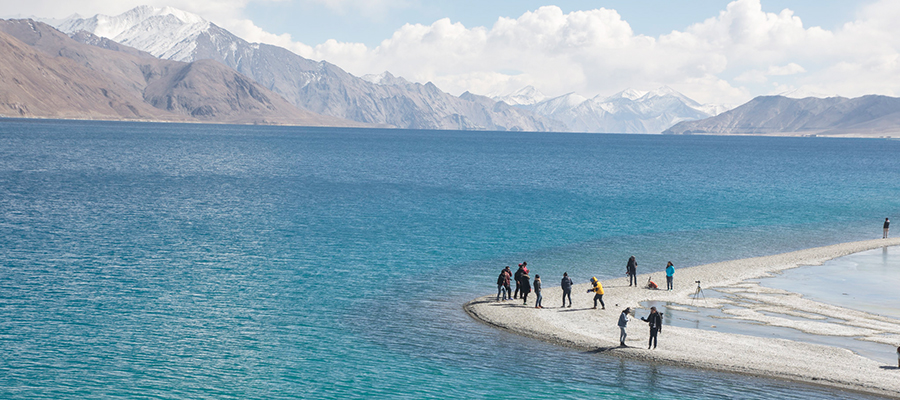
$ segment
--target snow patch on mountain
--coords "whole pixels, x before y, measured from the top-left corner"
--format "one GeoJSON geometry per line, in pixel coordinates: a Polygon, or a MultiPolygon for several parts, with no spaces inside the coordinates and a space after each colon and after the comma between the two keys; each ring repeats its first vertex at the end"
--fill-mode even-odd
{"type": "Polygon", "coordinates": [[[534,87],[529,85],[517,91],[505,96],[494,97],[494,101],[501,101],[507,104],[515,106],[518,105],[533,105],[547,99],[545,95],[539,91],[534,87]]]}
{"type": "Polygon", "coordinates": [[[833,94],[826,94],[804,87],[784,92],[777,94],[784,97],[795,99],[816,98],[823,99],[833,97],[840,97],[839,95],[833,94]]]}
{"type": "Polygon", "coordinates": [[[380,85],[387,86],[396,85],[403,86],[411,83],[405,79],[401,77],[397,77],[386,71],[380,74],[368,74],[361,77],[360,78],[365,81],[372,83],[376,85],[380,85]]]}
{"type": "Polygon", "coordinates": [[[170,7],[139,6],[120,15],[110,16],[99,14],[89,18],[82,18],[76,14],[57,25],[58,29],[68,34],[83,31],[146,51],[159,58],[190,62],[196,47],[196,38],[210,29],[211,24],[200,16],[170,7]]]}

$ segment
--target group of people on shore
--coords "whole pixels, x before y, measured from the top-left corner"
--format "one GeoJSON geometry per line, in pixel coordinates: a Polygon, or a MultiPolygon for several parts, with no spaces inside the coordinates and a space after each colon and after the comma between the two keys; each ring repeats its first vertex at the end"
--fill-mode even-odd
{"type": "MultiPolygon", "coordinates": [[[[542,285],[540,275],[536,275],[532,283],[526,261],[522,261],[514,274],[508,265],[500,271],[497,281],[497,301],[515,300],[521,298],[526,306],[528,296],[533,290],[536,296],[535,308],[543,308],[541,291],[542,285]],[[515,283],[515,291],[511,290],[511,283],[515,283]]],[[[647,349],[656,348],[658,335],[662,328],[662,315],[652,306],[648,317],[641,317],[642,321],[647,322],[650,328],[650,338],[647,349]]],[[[591,286],[586,292],[594,292],[593,309],[597,309],[598,302],[602,310],[606,310],[603,298],[605,292],[602,284],[596,277],[590,279],[591,286]]],[[[565,271],[561,280],[562,296],[562,308],[572,307],[571,291],[574,282],[565,271]],[[568,305],[565,303],[568,298],[568,305]]],[[[630,314],[634,314],[630,308],[626,308],[620,315],[618,322],[620,330],[620,345],[625,347],[626,329],[630,314]]],[[[638,286],[637,277],[637,262],[635,256],[631,256],[626,265],[626,273],[629,277],[629,286],[638,286]]],[[[675,269],[673,264],[670,260],[665,267],[667,290],[674,290],[674,275],[675,269]]],[[[654,282],[648,281],[647,287],[653,289],[659,289],[654,282]]]]}
{"type": "Polygon", "coordinates": [[[501,296],[503,301],[517,299],[521,296],[523,303],[527,305],[527,298],[533,289],[536,297],[535,304],[535,308],[543,308],[541,291],[542,285],[540,275],[535,275],[533,285],[531,279],[527,266],[527,262],[523,261],[516,272],[512,273],[509,266],[506,266],[501,272],[498,278],[497,283],[498,287],[497,300],[501,301],[501,296]],[[514,278],[515,286],[515,292],[511,291],[510,283],[514,278]]]}
{"type": "MultiPolygon", "coordinates": [[[[629,286],[638,286],[637,277],[637,264],[635,256],[631,256],[626,265],[626,274],[629,278],[629,286]]],[[[674,275],[675,269],[672,262],[668,261],[665,269],[667,286],[666,290],[672,291],[674,287],[674,275]]],[[[658,289],[658,287],[652,280],[648,280],[647,288],[658,289]]]]}
{"type": "MultiPolygon", "coordinates": [[[[534,290],[536,297],[535,308],[542,308],[541,281],[540,275],[536,275],[532,284],[526,260],[518,265],[518,270],[514,274],[508,265],[502,269],[497,280],[497,301],[523,298],[523,304],[527,304],[527,297],[534,290]],[[515,291],[511,287],[511,283],[515,283],[515,291]]],[[[571,291],[573,284],[571,277],[565,271],[561,281],[561,287],[563,291],[562,302],[562,308],[567,307],[566,300],[568,298],[568,307],[572,306],[571,291]]],[[[593,309],[597,309],[597,302],[605,311],[605,304],[602,298],[604,294],[603,286],[596,277],[592,277],[590,281],[593,286],[587,291],[595,293],[593,309]]],[[[631,256],[626,265],[626,273],[629,277],[629,286],[638,286],[636,269],[638,265],[635,256],[631,256]]],[[[674,275],[675,269],[673,264],[670,260],[665,267],[667,290],[674,290],[674,275]]],[[[656,284],[649,280],[648,288],[657,289],[656,284]]]]}

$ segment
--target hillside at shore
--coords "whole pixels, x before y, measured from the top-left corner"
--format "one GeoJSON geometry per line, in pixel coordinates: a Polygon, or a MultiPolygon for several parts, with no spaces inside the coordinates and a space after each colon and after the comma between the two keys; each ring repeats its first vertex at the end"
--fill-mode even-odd
{"type": "Polygon", "coordinates": [[[840,97],[795,99],[782,96],[760,96],[741,106],[713,117],[701,120],[681,122],[664,131],[663,134],[764,135],[795,136],[872,137],[900,137],[900,98],[876,95],[868,95],[851,99],[840,97]]]}
{"type": "Polygon", "coordinates": [[[355,122],[320,115],[294,107],[278,95],[225,66],[209,60],[187,63],[159,59],[140,51],[95,37],[82,36],[82,40],[91,41],[97,45],[81,44],[48,25],[30,20],[0,20],[0,116],[6,117],[206,122],[250,124],[280,124],[326,126],[363,126],[355,122]]]}

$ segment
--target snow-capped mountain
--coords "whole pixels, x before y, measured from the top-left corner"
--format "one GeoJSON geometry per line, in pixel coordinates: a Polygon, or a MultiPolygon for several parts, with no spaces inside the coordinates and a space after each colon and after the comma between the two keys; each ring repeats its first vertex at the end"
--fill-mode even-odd
{"type": "Polygon", "coordinates": [[[570,130],[575,131],[613,133],[660,133],[678,122],[708,118],[725,110],[713,105],[703,105],[668,87],[663,87],[649,92],[627,89],[607,97],[599,96],[589,99],[572,93],[538,102],[534,104],[517,106],[565,123],[570,130]]]}
{"type": "Polygon", "coordinates": [[[70,37],[49,25],[30,20],[0,20],[0,71],[0,115],[31,118],[57,118],[199,122],[341,126],[360,126],[357,122],[319,115],[292,106],[285,99],[220,63],[208,59],[189,63],[160,59],[149,54],[82,31],[70,37]]]}
{"type": "Polygon", "coordinates": [[[517,91],[505,96],[499,97],[494,97],[494,101],[501,101],[507,104],[515,106],[518,105],[533,105],[547,99],[547,97],[535,88],[529,85],[517,91]]]}
{"type": "Polygon", "coordinates": [[[87,19],[76,15],[62,21],[57,28],[68,34],[80,31],[87,31],[97,36],[107,38],[116,42],[145,51],[159,58],[188,62],[194,61],[193,54],[197,47],[197,38],[211,28],[211,23],[197,15],[169,7],[160,8],[148,6],[140,6],[117,16],[96,15],[87,19]]]}
{"type": "Polygon", "coordinates": [[[162,58],[188,62],[206,59],[212,59],[232,68],[279,94],[296,106],[317,113],[366,123],[416,129],[527,130],[534,131],[565,130],[564,125],[519,108],[502,107],[448,94],[439,90],[435,85],[414,83],[385,74],[364,79],[352,75],[331,63],[308,60],[280,47],[248,42],[222,28],[195,15],[169,7],[163,8],[141,6],[117,16],[71,17],[57,27],[70,35],[82,30],[123,43],[162,58]]]}

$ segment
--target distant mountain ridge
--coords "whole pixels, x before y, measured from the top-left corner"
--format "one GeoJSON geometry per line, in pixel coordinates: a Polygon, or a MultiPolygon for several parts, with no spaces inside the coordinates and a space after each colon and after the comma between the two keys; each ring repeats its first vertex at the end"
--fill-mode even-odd
{"type": "Polygon", "coordinates": [[[245,75],[282,96],[296,106],[317,113],[365,123],[417,129],[517,130],[540,131],[567,130],[563,124],[528,111],[506,106],[479,96],[453,96],[442,91],[432,84],[418,84],[384,74],[378,82],[356,77],[329,63],[308,60],[280,47],[248,42],[195,15],[171,8],[141,6],[115,17],[99,15],[88,18],[74,17],[63,21],[58,25],[61,30],[71,35],[86,31],[147,52],[161,58],[189,62],[205,59],[215,60],[245,75]]]}
{"type": "Polygon", "coordinates": [[[79,42],[48,25],[30,20],[0,20],[0,115],[14,117],[121,119],[165,121],[346,126],[359,126],[359,123],[315,114],[292,106],[279,96],[225,66],[208,60],[191,63],[162,60],[123,45],[82,32],[75,36],[91,45],[79,42]]]}
{"type": "Polygon", "coordinates": [[[627,89],[608,97],[598,96],[589,99],[573,93],[553,98],[548,98],[530,86],[506,96],[498,97],[494,99],[561,121],[572,131],[607,133],[660,133],[667,128],[681,121],[703,119],[715,115],[721,111],[721,107],[702,105],[667,86],[648,92],[627,89]]]}
{"type": "Polygon", "coordinates": [[[732,134],[755,135],[810,135],[833,136],[900,136],[900,98],[876,95],[868,95],[850,99],[842,97],[817,98],[809,97],[798,99],[781,96],[760,96],[743,105],[714,117],[702,120],[680,122],[662,133],[667,134],[732,134]]]}

